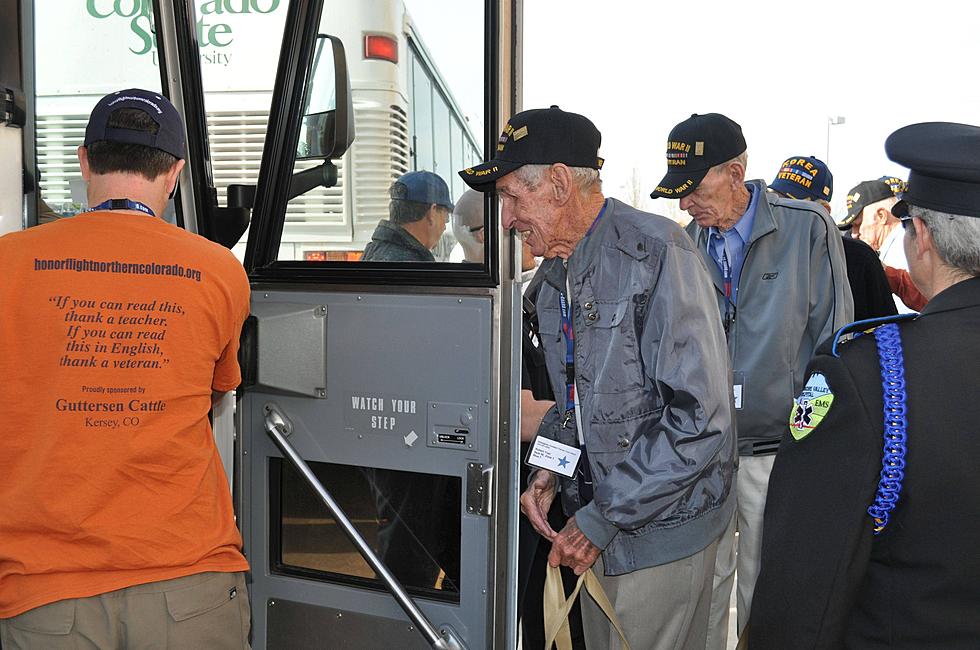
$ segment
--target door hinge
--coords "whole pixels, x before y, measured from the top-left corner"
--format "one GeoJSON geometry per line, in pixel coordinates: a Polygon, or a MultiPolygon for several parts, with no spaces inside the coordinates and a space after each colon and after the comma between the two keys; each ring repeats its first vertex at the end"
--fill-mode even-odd
{"type": "Polygon", "coordinates": [[[492,498],[494,470],[493,466],[486,467],[481,463],[470,462],[467,467],[466,507],[467,513],[488,516],[492,515],[492,498]]]}

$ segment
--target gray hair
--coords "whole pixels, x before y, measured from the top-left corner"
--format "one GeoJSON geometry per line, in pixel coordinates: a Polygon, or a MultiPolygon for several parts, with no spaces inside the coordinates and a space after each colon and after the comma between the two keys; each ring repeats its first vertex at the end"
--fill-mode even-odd
{"type": "MultiPolygon", "coordinates": [[[[748,156],[747,149],[737,156],[729,160],[719,164],[709,169],[709,173],[716,173],[725,167],[732,163],[739,163],[743,167],[743,171],[747,169],[747,160],[748,156]]],[[[744,178],[744,171],[743,176],[744,178]]]]}
{"type": "MultiPolygon", "coordinates": [[[[540,185],[546,171],[553,166],[549,164],[526,164],[514,171],[515,176],[529,189],[534,190],[540,185]]],[[[601,188],[601,181],[598,169],[579,167],[569,167],[573,182],[581,192],[585,192],[597,185],[601,188]]]]}
{"type": "MultiPolygon", "coordinates": [[[[980,276],[980,218],[946,213],[909,204],[909,214],[922,220],[930,232],[935,243],[938,254],[946,265],[970,276],[980,276]]],[[[909,235],[914,238],[916,233],[912,230],[909,235]]]]}

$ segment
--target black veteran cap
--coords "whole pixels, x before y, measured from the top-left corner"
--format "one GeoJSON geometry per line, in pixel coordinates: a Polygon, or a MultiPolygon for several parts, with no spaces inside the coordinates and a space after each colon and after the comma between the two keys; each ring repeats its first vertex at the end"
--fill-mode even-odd
{"type": "Polygon", "coordinates": [[[667,174],[651,194],[651,198],[681,198],[694,190],[712,167],[731,160],[746,150],[746,143],[739,125],[725,116],[716,112],[702,115],[694,114],[688,119],[675,126],[669,135],[667,146],[667,174]]]}
{"type": "Polygon", "coordinates": [[[908,204],[957,215],[980,217],[980,127],[958,123],[933,122],[915,124],[904,127],[891,134],[885,142],[886,153],[891,160],[911,169],[907,187],[891,211],[898,217],[908,216],[908,204]]]}
{"type": "Polygon", "coordinates": [[[570,167],[601,169],[604,160],[598,157],[598,151],[601,141],[601,134],[589,119],[579,114],[564,111],[554,105],[546,109],[532,109],[515,114],[505,126],[496,145],[496,155],[492,160],[459,172],[460,177],[471,187],[483,192],[491,191],[496,181],[522,166],[529,164],[547,164],[562,163],[570,167]]]}
{"type": "Polygon", "coordinates": [[[169,100],[157,93],[145,90],[133,88],[112,93],[102,98],[93,109],[86,130],[84,142],[85,147],[95,142],[102,141],[142,145],[163,151],[181,159],[185,158],[185,145],[183,125],[179,114],[169,100]],[[112,112],[124,108],[139,109],[152,119],[159,127],[156,133],[108,126],[112,112]]]}
{"type": "Polygon", "coordinates": [[[800,199],[812,199],[830,201],[833,193],[833,177],[825,163],[814,156],[805,157],[797,156],[789,158],[783,162],[776,177],[768,187],[773,190],[785,194],[791,198],[800,199]]]}
{"type": "Polygon", "coordinates": [[[881,179],[863,181],[849,191],[846,199],[847,215],[837,226],[842,229],[849,229],[851,225],[867,206],[887,198],[893,197],[894,195],[889,185],[881,179]]]}

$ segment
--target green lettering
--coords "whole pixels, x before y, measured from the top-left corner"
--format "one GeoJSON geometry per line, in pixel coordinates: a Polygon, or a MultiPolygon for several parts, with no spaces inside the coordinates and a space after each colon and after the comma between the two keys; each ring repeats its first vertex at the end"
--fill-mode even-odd
{"type": "Polygon", "coordinates": [[[263,10],[260,6],[261,0],[250,0],[250,4],[252,9],[258,13],[265,14],[271,13],[277,9],[280,3],[280,0],[272,0],[270,1],[268,9],[263,10]]]}
{"type": "Polygon", "coordinates": [[[203,3],[200,10],[202,14],[207,14],[222,13],[221,0],[208,0],[203,3]]]}
{"type": "Polygon", "coordinates": [[[151,51],[154,47],[154,41],[153,28],[148,18],[144,16],[136,16],[130,23],[132,32],[139,38],[142,43],[142,48],[138,50],[130,47],[130,51],[137,55],[144,55],[151,51]],[[145,22],[146,26],[145,28],[141,25],[141,21],[145,22]]]}
{"type": "Polygon", "coordinates": [[[103,14],[98,11],[96,5],[96,0],[87,0],[86,5],[87,12],[94,18],[101,19],[107,18],[112,15],[112,10],[108,13],[103,14]]]}
{"type": "Polygon", "coordinates": [[[226,34],[230,35],[232,31],[229,25],[225,24],[216,24],[209,29],[208,36],[211,44],[217,47],[226,47],[233,41],[233,37],[229,36],[229,38],[224,42],[219,41],[217,37],[222,34],[226,34]]]}

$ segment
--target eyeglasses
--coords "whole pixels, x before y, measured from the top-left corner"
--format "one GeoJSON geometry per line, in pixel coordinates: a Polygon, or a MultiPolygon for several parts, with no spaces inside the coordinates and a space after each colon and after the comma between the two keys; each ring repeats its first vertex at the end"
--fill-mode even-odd
{"type": "Polygon", "coordinates": [[[483,225],[479,225],[477,226],[473,226],[468,228],[470,233],[475,233],[481,230],[486,226],[483,225]]]}
{"type": "Polygon", "coordinates": [[[906,232],[912,228],[913,217],[909,216],[905,216],[900,218],[903,228],[906,232]]]}

